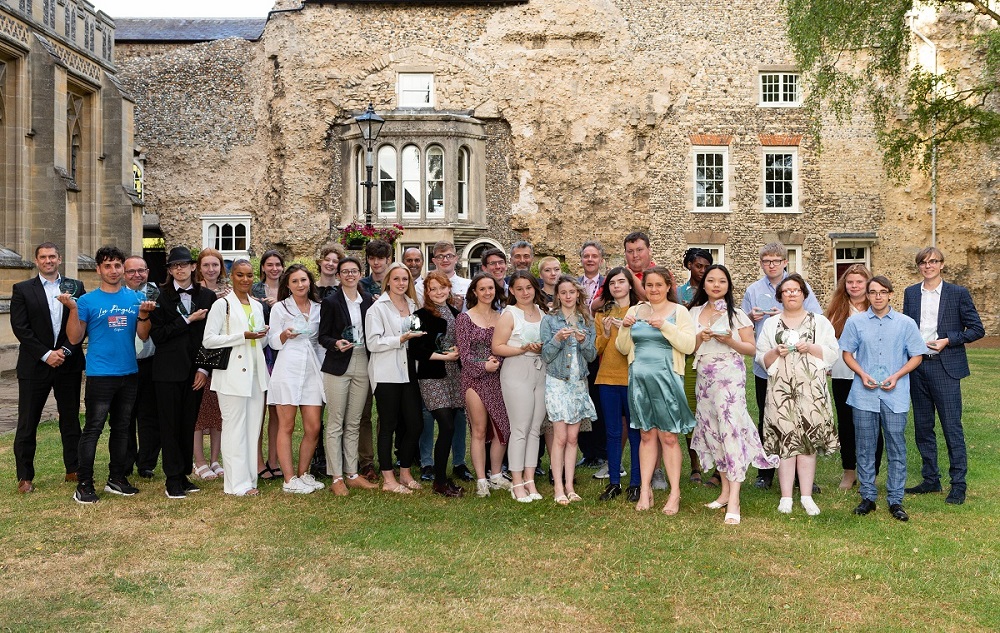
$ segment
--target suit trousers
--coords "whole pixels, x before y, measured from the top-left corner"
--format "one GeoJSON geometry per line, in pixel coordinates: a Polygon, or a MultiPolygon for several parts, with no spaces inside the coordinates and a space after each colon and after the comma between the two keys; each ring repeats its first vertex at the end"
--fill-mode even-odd
{"type": "Polygon", "coordinates": [[[609,483],[614,484],[620,484],[622,455],[623,451],[622,440],[622,421],[623,416],[628,429],[627,434],[630,451],[630,487],[639,487],[641,483],[639,464],[639,445],[641,441],[641,431],[630,426],[630,412],[628,402],[627,385],[598,385],[601,395],[600,400],[605,421],[607,438],[609,483]]]}
{"type": "Polygon", "coordinates": [[[948,375],[937,356],[925,359],[911,374],[910,392],[913,409],[915,442],[922,459],[922,481],[932,484],[940,484],[940,473],[937,460],[937,442],[934,429],[935,411],[940,420],[942,433],[945,439],[949,458],[949,474],[952,487],[964,491],[966,487],[967,453],[962,422],[962,400],[960,380],[948,375]]]}
{"type": "Polygon", "coordinates": [[[107,419],[110,428],[109,447],[110,458],[109,469],[109,479],[122,479],[125,475],[125,463],[127,458],[128,426],[137,391],[137,373],[121,376],[87,376],[85,397],[85,423],[80,437],[78,478],[80,482],[94,482],[94,467],[97,445],[107,419]]]}
{"type": "Polygon", "coordinates": [[[183,487],[192,471],[193,463],[193,443],[194,427],[203,394],[203,390],[193,390],[194,370],[188,379],[181,381],[154,381],[156,395],[159,411],[158,415],[162,456],[162,465],[167,485],[176,484],[183,487]]]}
{"type": "Polygon", "coordinates": [[[370,391],[366,354],[356,346],[353,352],[347,369],[343,375],[339,376],[323,373],[323,382],[327,400],[325,430],[326,472],[334,478],[343,476],[345,468],[348,474],[353,475],[358,474],[358,453],[361,419],[365,403],[369,397],[370,391]]]}
{"type": "Polygon", "coordinates": [[[223,422],[222,426],[220,448],[225,467],[224,486],[224,493],[241,496],[257,486],[257,441],[260,435],[265,405],[265,393],[260,390],[257,380],[253,380],[252,388],[250,397],[230,395],[217,392],[223,422]]]}
{"type": "Polygon", "coordinates": [[[579,432],[579,445],[584,461],[593,462],[601,460],[607,460],[608,456],[607,441],[603,408],[600,402],[600,391],[595,382],[600,363],[600,357],[588,364],[589,373],[587,378],[589,395],[594,404],[597,416],[592,422],[591,431],[579,432]]]}
{"type": "Polygon", "coordinates": [[[405,383],[380,383],[376,386],[374,395],[378,406],[378,450],[379,468],[383,471],[393,470],[392,450],[394,436],[397,436],[399,464],[401,469],[409,469],[416,453],[420,434],[422,430],[421,401],[418,384],[414,381],[405,383]]]}
{"type": "Polygon", "coordinates": [[[510,435],[507,452],[509,469],[516,472],[537,466],[539,449],[541,425],[545,417],[545,364],[539,356],[520,355],[506,358],[500,372],[501,389],[510,425],[510,435]]]}
{"type": "Polygon", "coordinates": [[[152,378],[152,358],[138,360],[138,383],[136,399],[132,412],[129,429],[128,457],[125,472],[130,475],[134,467],[140,471],[151,471],[155,469],[160,454],[160,434],[156,393],[152,378]]]}
{"type": "Polygon", "coordinates": [[[35,476],[34,464],[37,430],[43,409],[50,391],[54,391],[59,419],[59,426],[63,448],[63,460],[66,473],[76,473],[78,469],[78,456],[81,428],[79,419],[82,372],[64,372],[56,370],[50,372],[48,377],[40,379],[18,379],[18,418],[13,448],[18,480],[33,480],[35,476]]]}

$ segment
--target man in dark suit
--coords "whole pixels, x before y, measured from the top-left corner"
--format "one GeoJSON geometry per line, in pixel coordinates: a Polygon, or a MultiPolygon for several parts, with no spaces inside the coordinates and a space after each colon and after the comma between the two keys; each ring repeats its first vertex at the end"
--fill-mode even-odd
{"type": "MultiPolygon", "coordinates": [[[[151,337],[144,341],[136,338],[136,356],[138,367],[138,378],[137,397],[133,406],[128,433],[128,449],[125,472],[130,477],[134,467],[141,478],[148,480],[153,478],[160,451],[160,432],[158,418],[158,411],[152,374],[155,345],[151,337]]],[[[142,257],[132,255],[125,260],[124,271],[124,282],[129,289],[137,291],[147,284],[149,272],[148,265],[142,257]]]]}
{"type": "MultiPolygon", "coordinates": [[[[599,400],[599,394],[595,381],[601,359],[597,358],[589,366],[588,383],[590,395],[597,411],[597,417],[592,424],[592,430],[579,433],[579,444],[582,454],[582,459],[578,465],[598,469],[593,478],[602,479],[609,477],[607,465],[606,429],[599,400]]],[[[600,273],[605,253],[602,245],[596,241],[586,241],[580,249],[581,264],[584,272],[578,279],[586,294],[586,300],[588,307],[598,294],[604,281],[604,276],[600,273]]]]}
{"type": "Polygon", "coordinates": [[[208,381],[208,372],[195,367],[194,360],[202,341],[208,311],[216,299],[216,293],[192,282],[196,263],[187,247],[175,247],[170,250],[167,260],[168,280],[162,285],[158,304],[151,316],[150,336],[156,345],[152,373],[159,413],[162,466],[166,479],[166,496],[176,500],[200,489],[187,478],[192,473],[194,427],[204,388],[208,381]]]}
{"type": "Polygon", "coordinates": [[[967,454],[962,423],[962,406],[960,380],[970,373],[964,344],[983,338],[985,331],[969,292],[965,287],[943,282],[944,255],[938,248],[928,247],[921,250],[915,259],[924,282],[908,287],[904,292],[903,314],[915,320],[930,352],[912,375],[911,393],[915,430],[915,441],[922,458],[922,482],[904,491],[908,494],[920,494],[941,491],[940,474],[937,463],[937,448],[934,426],[935,410],[939,417],[949,456],[951,488],[946,503],[963,504],[966,496],[967,454]]]}
{"type": "MultiPolygon", "coordinates": [[[[56,298],[61,294],[60,285],[64,280],[59,273],[61,259],[58,246],[51,242],[44,242],[35,248],[35,265],[39,272],[38,276],[13,286],[10,308],[11,327],[20,344],[16,370],[19,388],[18,419],[14,443],[14,451],[19,493],[34,491],[34,458],[36,450],[36,435],[42,410],[50,392],[54,390],[58,410],[66,481],[77,481],[78,447],[81,430],[79,417],[82,376],[84,357],[80,345],[70,344],[66,332],[67,312],[56,298]]],[[[78,281],[73,296],[79,299],[84,293],[84,284],[78,281]]]]}

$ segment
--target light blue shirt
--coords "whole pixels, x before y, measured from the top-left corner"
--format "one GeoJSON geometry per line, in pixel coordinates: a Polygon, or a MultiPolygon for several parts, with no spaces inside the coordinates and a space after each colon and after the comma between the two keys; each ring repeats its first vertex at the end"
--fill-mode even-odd
{"type": "MultiPolygon", "coordinates": [[[[846,322],[839,343],[842,351],[851,353],[864,371],[876,379],[883,379],[903,367],[911,358],[929,352],[914,320],[890,308],[889,312],[880,319],[871,308],[864,312],[851,316],[846,322]],[[883,367],[887,372],[886,376],[875,376],[877,367],[883,367]]],[[[881,401],[894,413],[907,413],[910,407],[909,386],[909,374],[898,379],[895,389],[887,391],[880,388],[866,389],[859,374],[854,377],[847,404],[862,411],[879,412],[881,401]]]]}
{"type": "MultiPolygon", "coordinates": [[[[774,308],[781,310],[781,303],[776,300],[776,288],[765,275],[760,279],[747,287],[741,305],[742,310],[750,317],[753,306],[766,310],[774,308]]],[[[807,282],[808,295],[803,302],[803,309],[814,314],[822,314],[823,312],[814,292],[807,282]]],[[[753,367],[754,376],[764,379],[769,378],[766,369],[755,361],[753,367]]],[[[766,318],[753,322],[755,341],[759,336],[766,318]]],[[[788,273],[784,272],[783,279],[788,277],[788,273]]]]}

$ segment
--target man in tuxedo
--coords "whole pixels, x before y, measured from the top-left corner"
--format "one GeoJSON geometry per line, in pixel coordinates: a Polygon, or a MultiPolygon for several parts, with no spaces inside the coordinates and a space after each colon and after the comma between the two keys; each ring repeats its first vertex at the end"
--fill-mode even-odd
{"type": "Polygon", "coordinates": [[[202,342],[207,314],[217,297],[216,293],[193,282],[196,263],[187,247],[173,247],[167,257],[168,279],[162,286],[158,304],[151,316],[150,336],[156,345],[152,373],[158,407],[163,470],[166,477],[166,497],[177,500],[200,489],[187,478],[192,472],[194,427],[204,388],[208,382],[208,372],[195,367],[194,360],[202,342]]]}
{"type": "MultiPolygon", "coordinates": [[[[138,366],[138,377],[137,397],[134,404],[129,425],[128,451],[126,465],[126,475],[130,476],[134,467],[141,478],[148,480],[153,478],[160,451],[158,412],[152,376],[153,360],[155,345],[151,337],[144,341],[136,337],[136,358],[138,366]]],[[[147,283],[149,272],[148,265],[142,257],[130,256],[125,260],[124,271],[124,280],[127,287],[132,290],[138,290],[147,283]]]]}
{"type": "MultiPolygon", "coordinates": [[[[63,279],[59,272],[61,258],[57,244],[45,242],[36,247],[34,255],[38,276],[13,286],[10,308],[11,327],[20,344],[16,369],[19,390],[18,419],[14,443],[14,452],[19,493],[34,491],[34,458],[36,450],[36,434],[43,408],[50,392],[54,391],[58,411],[66,481],[77,481],[78,447],[81,430],[79,417],[82,376],[84,357],[80,346],[69,343],[66,332],[67,312],[57,299],[63,279]]],[[[84,284],[77,281],[72,297],[79,298],[84,294],[84,284]]]]}
{"type": "Polygon", "coordinates": [[[916,322],[929,351],[920,365],[912,374],[911,394],[915,431],[915,441],[922,458],[922,482],[904,491],[908,494],[920,494],[942,491],[937,460],[937,446],[934,428],[935,410],[939,417],[948,452],[951,489],[946,499],[947,504],[964,504],[966,492],[967,454],[962,423],[962,404],[960,380],[970,375],[965,345],[983,337],[986,332],[967,288],[943,281],[944,254],[936,247],[926,247],[917,254],[915,260],[923,281],[905,289],[903,313],[916,322]]]}

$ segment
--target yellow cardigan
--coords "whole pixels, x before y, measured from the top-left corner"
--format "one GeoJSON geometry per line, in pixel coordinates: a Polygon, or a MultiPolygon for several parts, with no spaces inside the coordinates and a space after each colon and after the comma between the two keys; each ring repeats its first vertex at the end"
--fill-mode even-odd
{"type": "MultiPolygon", "coordinates": [[[[671,343],[673,358],[673,370],[679,375],[683,376],[685,372],[685,356],[693,352],[695,348],[695,329],[693,321],[687,309],[678,304],[675,309],[675,324],[665,320],[660,328],[661,334],[671,343]]],[[[631,335],[631,328],[622,327],[619,331],[614,345],[618,351],[627,356],[629,365],[634,361],[634,345],[631,335]]],[[[625,315],[634,315],[636,306],[632,306],[625,315]]]]}

